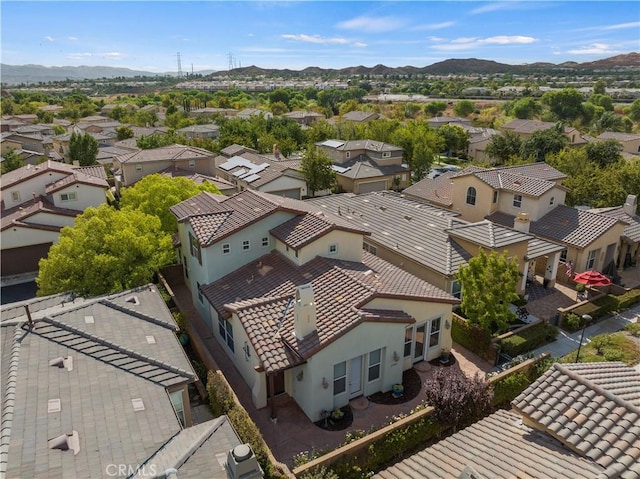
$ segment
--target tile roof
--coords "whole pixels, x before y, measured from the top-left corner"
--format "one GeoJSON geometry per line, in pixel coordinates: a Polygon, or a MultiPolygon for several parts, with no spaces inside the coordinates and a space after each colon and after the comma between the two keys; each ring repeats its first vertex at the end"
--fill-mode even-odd
{"type": "Polygon", "coordinates": [[[166,386],[195,381],[195,375],[175,334],[176,324],[153,284],[113,295],[93,298],[76,298],[70,295],[56,295],[2,306],[1,336],[2,340],[2,436],[0,440],[0,474],[10,477],[100,477],[110,464],[142,464],[182,429],[166,392],[166,386]],[[80,448],[78,452],[49,449],[47,440],[73,431],[78,433],[80,448]],[[49,362],[58,358],[71,358],[71,369],[55,367],[49,362]],[[36,326],[29,328],[26,324],[24,304],[28,305],[36,326]],[[51,413],[46,406],[51,399],[59,399],[60,411],[51,413]],[[132,399],[142,399],[144,410],[134,411],[132,399]],[[150,344],[145,338],[154,335],[155,344],[150,344]]]}
{"type": "Polygon", "coordinates": [[[601,471],[599,467],[585,459],[573,454],[549,436],[523,424],[519,415],[509,411],[499,410],[491,415],[384,470],[374,475],[372,479],[457,479],[468,465],[485,479],[503,479],[514,478],[596,479],[601,471]]]}
{"type": "Polygon", "coordinates": [[[15,170],[6,173],[2,175],[2,189],[7,189],[17,184],[24,182],[31,178],[53,171],[65,174],[71,174],[74,172],[74,168],[70,165],[49,160],[47,162],[37,165],[33,165],[29,164],[15,170]]]}
{"type": "Polygon", "coordinates": [[[369,230],[362,228],[356,228],[350,223],[339,218],[329,217],[322,214],[307,214],[294,217],[278,226],[270,231],[273,236],[281,241],[288,246],[297,249],[304,246],[336,229],[351,232],[369,235],[369,230]]]}
{"type": "Polygon", "coordinates": [[[512,402],[514,409],[575,452],[601,466],[604,470],[600,477],[607,478],[640,478],[640,372],[620,362],[602,362],[598,363],[555,364],[512,402]]]}
{"type": "Polygon", "coordinates": [[[636,214],[632,215],[627,214],[622,207],[615,207],[611,208],[593,209],[589,211],[618,219],[629,224],[624,230],[623,236],[633,242],[640,242],[640,216],[636,214]]]}
{"type": "Polygon", "coordinates": [[[114,158],[120,163],[132,163],[149,162],[167,160],[177,161],[191,159],[205,159],[214,157],[213,153],[205,149],[194,147],[175,144],[170,146],[136,151],[114,158]]]}
{"type": "MultiPolygon", "coordinates": [[[[110,188],[106,178],[100,178],[86,174],[80,171],[74,171],[73,173],[53,183],[46,186],[46,193],[50,194],[75,184],[81,184],[89,186],[93,186],[105,189],[110,188]]],[[[98,167],[104,169],[102,167],[98,167]]]]}
{"type": "Polygon", "coordinates": [[[482,181],[486,183],[493,188],[497,190],[507,191],[531,196],[538,197],[542,195],[556,186],[555,182],[531,177],[498,170],[490,170],[475,172],[474,175],[482,181]]]}
{"type": "Polygon", "coordinates": [[[534,237],[529,240],[527,250],[526,259],[530,260],[553,254],[554,253],[564,250],[565,248],[564,246],[559,244],[544,240],[543,238],[534,237]]]}
{"type": "Polygon", "coordinates": [[[370,240],[433,270],[448,276],[453,274],[473,256],[469,253],[444,231],[449,228],[468,223],[456,218],[457,213],[437,208],[419,200],[390,192],[376,192],[360,195],[347,194],[333,195],[305,201],[319,207],[327,214],[337,216],[357,227],[363,227],[371,231],[370,240]]]}
{"type": "MultiPolygon", "coordinates": [[[[286,176],[297,178],[304,182],[304,177],[300,171],[301,167],[301,161],[297,160],[280,160],[248,150],[239,152],[229,157],[225,155],[220,155],[215,158],[215,163],[218,168],[229,161],[232,157],[239,157],[251,163],[255,167],[266,166],[257,172],[257,178],[251,180],[249,183],[252,188],[259,188],[281,177],[286,176]]],[[[239,164],[231,168],[225,169],[228,174],[233,175],[242,171],[247,172],[252,165],[239,164]]],[[[241,180],[246,177],[240,177],[241,180]]]]}
{"type": "Polygon", "coordinates": [[[189,221],[197,238],[204,247],[208,246],[276,211],[288,211],[299,214],[305,213],[311,210],[312,206],[300,201],[251,190],[245,190],[230,197],[224,197],[219,203],[210,197],[216,196],[208,194],[209,198],[204,197],[200,194],[170,208],[179,221],[189,221]],[[201,212],[196,212],[199,208],[201,212]]]}
{"type": "Polygon", "coordinates": [[[446,172],[434,179],[425,178],[403,190],[403,194],[428,201],[437,204],[450,207],[453,203],[452,194],[453,190],[451,178],[458,174],[455,172],[446,172]]]}
{"type": "Polygon", "coordinates": [[[614,139],[622,142],[629,141],[640,140],[640,135],[632,133],[610,132],[603,132],[596,138],[601,139],[614,139]]]}
{"type": "MultiPolygon", "coordinates": [[[[525,133],[532,133],[543,130],[547,130],[556,126],[556,123],[552,122],[547,122],[535,120],[521,119],[516,119],[502,126],[503,129],[511,130],[516,132],[525,133]]],[[[575,128],[568,126],[564,126],[563,129],[564,133],[568,133],[575,130],[575,128]]]]}
{"type": "Polygon", "coordinates": [[[377,119],[379,116],[379,114],[374,112],[356,111],[351,111],[340,117],[344,120],[352,121],[361,122],[368,120],[377,119]]]}
{"type": "Polygon", "coordinates": [[[498,249],[507,247],[511,245],[531,240],[534,236],[529,234],[499,225],[488,220],[485,220],[480,222],[461,225],[457,225],[444,231],[455,238],[460,238],[491,249],[498,249]]]}
{"type": "Polygon", "coordinates": [[[54,215],[66,217],[75,217],[83,212],[82,211],[57,207],[44,196],[38,196],[36,200],[2,211],[0,230],[5,230],[12,227],[18,227],[36,229],[40,229],[50,231],[60,231],[64,226],[38,223],[28,219],[40,213],[46,213],[50,215],[54,215]]]}
{"type": "Polygon", "coordinates": [[[407,173],[411,170],[405,165],[398,164],[386,165],[378,165],[377,163],[363,155],[359,155],[359,157],[350,160],[339,165],[342,169],[347,169],[346,171],[342,171],[337,172],[337,175],[353,179],[357,179],[374,178],[382,176],[396,175],[403,173],[407,173]]]}
{"type": "Polygon", "coordinates": [[[314,354],[363,321],[369,320],[414,321],[409,316],[400,312],[389,312],[389,317],[384,319],[380,313],[360,309],[376,297],[389,297],[428,302],[457,303],[456,299],[443,291],[364,251],[362,263],[318,257],[300,266],[295,265],[277,251],[260,258],[257,262],[245,266],[214,282],[201,288],[206,298],[223,317],[230,317],[232,312],[237,315],[260,359],[263,368],[270,372],[288,368],[301,363],[314,354]],[[286,307],[295,294],[297,286],[312,283],[317,314],[317,331],[300,341],[294,334],[294,307],[286,307]]]}
{"type": "Polygon", "coordinates": [[[198,173],[191,170],[177,169],[173,167],[169,167],[159,173],[160,174],[173,177],[187,177],[197,184],[201,184],[207,182],[213,183],[222,192],[232,190],[236,191],[236,186],[232,183],[222,178],[215,176],[210,176],[198,173]]]}
{"type": "Polygon", "coordinates": [[[403,150],[403,148],[398,146],[374,140],[366,139],[361,140],[350,140],[337,147],[336,150],[345,151],[363,150],[377,152],[399,152],[403,150]]]}
{"type": "Polygon", "coordinates": [[[619,219],[608,216],[562,205],[558,205],[537,221],[531,223],[530,232],[537,235],[580,248],[585,248],[619,223],[619,219]]]}

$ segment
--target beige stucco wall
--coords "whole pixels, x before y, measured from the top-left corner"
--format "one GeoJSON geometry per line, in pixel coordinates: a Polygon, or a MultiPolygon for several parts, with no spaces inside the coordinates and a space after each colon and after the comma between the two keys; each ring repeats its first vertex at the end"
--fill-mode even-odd
{"type": "Polygon", "coordinates": [[[322,256],[332,259],[338,259],[350,261],[362,261],[362,234],[343,231],[341,230],[333,230],[315,241],[300,248],[297,251],[278,240],[273,238],[275,249],[277,251],[298,265],[304,264],[318,256],[322,256]],[[336,245],[338,250],[334,253],[329,253],[329,245],[336,245]]]}
{"type": "Polygon", "coordinates": [[[493,188],[472,175],[463,176],[455,178],[452,190],[452,199],[453,203],[451,209],[460,213],[462,219],[472,222],[482,221],[492,210],[493,206],[493,188]],[[466,204],[467,191],[470,186],[476,188],[476,205],[471,205],[466,204]]]}
{"type": "MultiPolygon", "coordinates": [[[[3,250],[8,249],[47,243],[57,243],[59,236],[59,232],[55,231],[48,231],[29,228],[17,227],[12,227],[1,232],[0,239],[0,245],[3,250]]],[[[73,218],[69,218],[72,220],[70,224],[73,224],[73,218]]]]}
{"type": "Polygon", "coordinates": [[[620,243],[620,238],[625,226],[621,224],[617,224],[582,250],[571,246],[567,246],[567,260],[572,261],[574,273],[582,272],[587,270],[587,261],[589,252],[596,249],[601,249],[592,268],[590,268],[601,272],[604,266],[604,262],[607,246],[614,243],[616,247],[613,258],[615,260],[618,256],[618,251],[620,243]]]}

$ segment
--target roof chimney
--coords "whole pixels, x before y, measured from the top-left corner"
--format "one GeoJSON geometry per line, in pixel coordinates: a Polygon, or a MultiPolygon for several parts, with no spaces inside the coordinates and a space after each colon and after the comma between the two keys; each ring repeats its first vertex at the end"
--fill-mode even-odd
{"type": "Polygon", "coordinates": [[[627,197],[623,206],[623,210],[626,214],[630,216],[634,216],[636,214],[637,206],[637,196],[635,195],[629,194],[627,197]]]}
{"type": "Polygon", "coordinates": [[[242,444],[235,447],[228,452],[226,466],[231,478],[234,479],[256,479],[263,478],[264,476],[263,472],[249,444],[242,444]]]}
{"type": "Polygon", "coordinates": [[[530,223],[529,214],[524,212],[519,212],[514,221],[514,229],[525,233],[529,232],[530,223]]]}
{"type": "Polygon", "coordinates": [[[294,333],[297,339],[301,340],[316,330],[316,306],[314,300],[314,294],[311,282],[300,286],[296,289],[295,303],[295,310],[294,333]]]}

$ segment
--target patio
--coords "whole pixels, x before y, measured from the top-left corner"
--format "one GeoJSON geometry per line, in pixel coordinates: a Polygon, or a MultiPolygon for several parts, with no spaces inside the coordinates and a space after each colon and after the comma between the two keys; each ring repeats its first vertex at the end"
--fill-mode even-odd
{"type": "MultiPolygon", "coordinates": [[[[329,431],[321,428],[311,422],[293,400],[286,394],[276,396],[273,405],[277,419],[271,419],[271,401],[266,408],[256,409],[252,403],[250,390],[229,358],[222,349],[202,318],[193,306],[190,293],[185,284],[172,282],[170,286],[174,294],[176,305],[188,317],[194,341],[200,342],[206,350],[204,360],[210,368],[222,371],[242,404],[257,425],[276,459],[292,467],[294,457],[303,452],[333,450],[344,441],[345,434],[351,431],[376,429],[386,424],[395,416],[407,414],[423,401],[423,393],[413,399],[402,404],[388,405],[371,402],[365,397],[354,398],[350,403],[353,414],[353,422],[347,429],[339,431],[329,431]]],[[[493,365],[457,345],[451,350],[456,361],[450,366],[433,365],[425,361],[416,364],[414,368],[420,376],[423,382],[431,376],[436,368],[446,367],[453,371],[458,371],[470,377],[478,373],[483,376],[493,369],[493,365]]]]}
{"type": "Polygon", "coordinates": [[[527,284],[526,293],[529,299],[526,308],[530,315],[548,321],[552,321],[556,315],[558,308],[565,308],[576,303],[577,294],[575,289],[561,283],[556,282],[554,286],[549,288],[545,288],[542,283],[543,278],[537,275],[533,281],[527,284]]]}

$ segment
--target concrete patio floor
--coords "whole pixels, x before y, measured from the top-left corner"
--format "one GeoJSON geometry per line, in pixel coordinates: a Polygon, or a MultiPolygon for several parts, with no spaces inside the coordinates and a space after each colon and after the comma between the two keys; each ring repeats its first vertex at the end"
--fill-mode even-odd
{"type": "MultiPolygon", "coordinates": [[[[291,467],[295,456],[303,452],[334,450],[343,441],[347,432],[357,430],[367,431],[378,428],[386,424],[395,416],[408,413],[423,401],[424,395],[420,392],[414,399],[398,405],[386,405],[374,403],[363,397],[352,400],[350,404],[353,412],[353,422],[349,428],[341,431],[329,431],[321,428],[312,423],[292,399],[286,394],[278,395],[273,403],[276,419],[271,419],[271,400],[266,408],[256,409],[252,403],[250,390],[230,359],[221,347],[192,303],[190,292],[184,283],[171,282],[170,286],[174,294],[176,305],[188,318],[194,342],[199,342],[205,349],[202,359],[208,368],[221,371],[233,389],[239,400],[262,432],[263,437],[277,460],[291,467]]],[[[457,345],[451,350],[457,362],[448,367],[453,371],[460,371],[471,378],[478,372],[482,377],[493,369],[493,365],[457,345]]],[[[425,361],[414,365],[423,382],[430,377],[435,369],[442,366],[434,366],[425,361]]]]}

